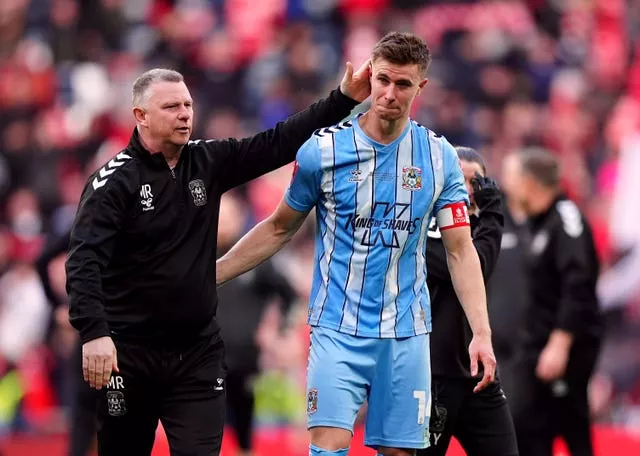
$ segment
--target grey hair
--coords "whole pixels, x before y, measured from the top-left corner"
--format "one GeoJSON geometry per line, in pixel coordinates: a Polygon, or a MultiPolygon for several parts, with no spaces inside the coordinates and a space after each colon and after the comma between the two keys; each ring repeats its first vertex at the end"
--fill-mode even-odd
{"type": "Polygon", "coordinates": [[[560,184],[560,165],[559,161],[555,155],[546,149],[535,147],[523,149],[520,153],[522,171],[528,174],[545,187],[550,188],[557,188],[560,184]]]}
{"type": "Polygon", "coordinates": [[[161,68],[154,68],[143,73],[133,82],[132,97],[133,106],[139,106],[142,104],[148,89],[153,83],[164,81],[165,82],[173,82],[177,83],[185,81],[182,74],[174,70],[161,68]]]}

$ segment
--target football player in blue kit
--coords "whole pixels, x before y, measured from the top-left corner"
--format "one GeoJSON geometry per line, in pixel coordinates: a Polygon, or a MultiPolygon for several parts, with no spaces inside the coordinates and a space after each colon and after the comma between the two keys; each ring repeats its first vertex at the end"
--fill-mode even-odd
{"type": "Polygon", "coordinates": [[[431,324],[429,295],[426,284],[425,244],[431,216],[438,217],[453,283],[474,334],[469,349],[472,373],[477,374],[481,363],[484,375],[477,386],[480,390],[494,380],[495,367],[483,280],[478,257],[471,239],[467,209],[468,195],[456,152],[447,140],[408,118],[411,105],[428,81],[425,77],[431,54],[425,43],[413,34],[392,32],[376,43],[371,56],[372,105],[368,111],[348,121],[316,131],[298,151],[293,178],[283,200],[273,214],[246,234],[217,264],[217,279],[220,284],[258,265],[283,247],[298,230],[312,208],[316,208],[315,269],[307,319],[312,330],[307,381],[308,423],[311,439],[310,456],[346,456],[357,411],[366,399],[368,403],[364,443],[383,455],[410,455],[427,446],[430,409],[429,335],[431,324]]]}

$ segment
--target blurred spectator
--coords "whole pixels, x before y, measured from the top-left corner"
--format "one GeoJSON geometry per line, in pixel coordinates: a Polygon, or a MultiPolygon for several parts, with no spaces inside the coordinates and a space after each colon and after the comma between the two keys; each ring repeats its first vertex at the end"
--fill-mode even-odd
{"type": "Polygon", "coordinates": [[[573,456],[590,456],[594,454],[591,429],[591,418],[588,400],[588,384],[598,359],[604,325],[596,293],[596,284],[600,267],[592,237],[590,226],[575,204],[563,194],[560,184],[560,161],[545,149],[527,149],[520,154],[519,161],[520,172],[517,196],[528,220],[531,238],[526,245],[525,266],[528,300],[521,323],[521,333],[517,346],[511,402],[520,456],[551,456],[554,438],[561,435],[573,456]]]}
{"type": "Polygon", "coordinates": [[[518,197],[519,178],[520,174],[519,159],[516,153],[511,153],[504,158],[500,181],[504,196],[503,209],[505,219],[500,252],[494,271],[487,288],[489,312],[495,353],[498,364],[498,372],[502,387],[509,398],[513,388],[516,347],[513,341],[517,340],[522,323],[523,315],[528,303],[527,282],[527,275],[525,267],[525,256],[528,239],[525,214],[518,197]]]}

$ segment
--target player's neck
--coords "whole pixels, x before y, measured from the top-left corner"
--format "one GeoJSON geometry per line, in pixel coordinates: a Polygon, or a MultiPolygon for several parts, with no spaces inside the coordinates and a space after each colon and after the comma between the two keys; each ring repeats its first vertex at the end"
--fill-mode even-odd
{"type": "Polygon", "coordinates": [[[393,121],[385,120],[380,118],[370,111],[368,111],[358,119],[361,128],[365,134],[373,140],[382,144],[388,144],[392,142],[400,136],[404,130],[409,120],[408,116],[393,121]]]}

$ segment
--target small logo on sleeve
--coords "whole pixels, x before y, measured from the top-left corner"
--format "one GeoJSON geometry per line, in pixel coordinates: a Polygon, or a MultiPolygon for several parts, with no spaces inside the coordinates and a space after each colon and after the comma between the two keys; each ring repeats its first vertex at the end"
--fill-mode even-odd
{"type": "Polygon", "coordinates": [[[290,185],[292,184],[299,169],[299,162],[296,160],[294,163],[291,177],[290,184],[290,185]]]}

